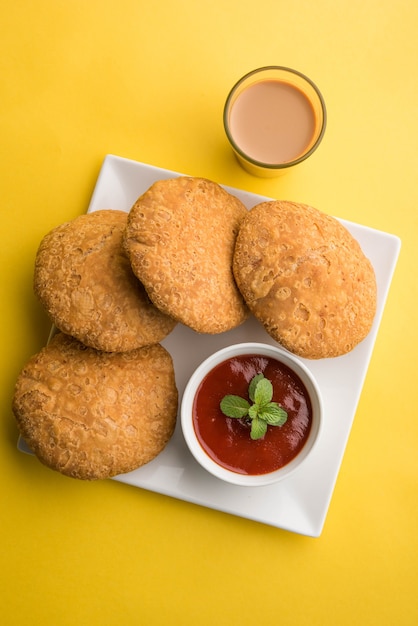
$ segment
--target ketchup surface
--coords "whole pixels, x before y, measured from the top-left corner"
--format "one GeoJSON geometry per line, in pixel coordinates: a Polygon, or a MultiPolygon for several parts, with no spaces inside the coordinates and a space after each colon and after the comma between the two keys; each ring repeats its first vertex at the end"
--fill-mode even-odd
{"type": "Polygon", "coordinates": [[[242,474],[258,475],[271,472],[289,463],[300,451],[306,442],[311,428],[312,410],[309,394],[300,378],[289,368],[275,359],[266,356],[249,354],[237,356],[218,364],[203,380],[196,393],[193,408],[193,422],[196,435],[203,449],[218,464],[232,471],[242,474]],[[251,423],[247,419],[230,418],[221,413],[220,404],[223,397],[228,394],[238,395],[249,400],[248,391],[249,384],[253,377],[261,372],[273,384],[273,400],[288,412],[287,422],[282,426],[269,426],[263,439],[254,440],[250,438],[251,423]]]}

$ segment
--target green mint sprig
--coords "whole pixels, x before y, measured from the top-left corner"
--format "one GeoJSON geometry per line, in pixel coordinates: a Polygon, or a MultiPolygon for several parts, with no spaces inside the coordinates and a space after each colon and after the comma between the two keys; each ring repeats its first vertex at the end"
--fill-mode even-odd
{"type": "Polygon", "coordinates": [[[276,402],[272,402],[273,392],[273,387],[271,382],[261,373],[255,376],[250,382],[248,392],[252,405],[246,399],[236,395],[227,395],[221,400],[220,405],[222,413],[228,417],[241,419],[244,418],[251,420],[251,429],[250,433],[251,439],[256,440],[262,438],[266,433],[268,425],[275,426],[282,426],[287,420],[287,412],[276,402]]]}

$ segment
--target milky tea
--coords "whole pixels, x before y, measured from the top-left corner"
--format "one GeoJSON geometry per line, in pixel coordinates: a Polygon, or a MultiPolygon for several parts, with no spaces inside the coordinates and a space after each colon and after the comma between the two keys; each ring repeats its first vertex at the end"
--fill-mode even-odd
{"type": "Polygon", "coordinates": [[[323,101],[316,89],[309,81],[307,90],[303,82],[304,78],[296,72],[296,80],[286,80],[286,76],[275,78],[275,69],[282,71],[285,68],[265,68],[248,74],[249,80],[245,76],[231,91],[225,107],[224,116],[225,129],[235,152],[242,165],[252,173],[260,175],[277,175],[281,170],[302,160],[314,149],[321,139],[325,126],[325,109],[323,101]]]}

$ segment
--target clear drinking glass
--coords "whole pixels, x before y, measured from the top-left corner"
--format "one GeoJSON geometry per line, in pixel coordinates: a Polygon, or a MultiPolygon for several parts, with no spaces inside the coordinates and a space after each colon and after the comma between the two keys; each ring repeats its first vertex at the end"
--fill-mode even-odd
{"type": "Polygon", "coordinates": [[[276,177],[308,158],[319,146],[326,128],[326,108],[324,100],[318,88],[307,76],[295,70],[279,66],[268,66],[251,71],[240,79],[232,88],[225,103],[223,118],[225,131],[230,144],[240,164],[251,174],[263,177],[276,177]]]}

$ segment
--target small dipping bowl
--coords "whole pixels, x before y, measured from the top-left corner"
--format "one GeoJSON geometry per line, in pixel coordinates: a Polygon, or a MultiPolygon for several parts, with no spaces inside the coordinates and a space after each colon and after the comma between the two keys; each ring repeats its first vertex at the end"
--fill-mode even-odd
{"type": "MultiPolygon", "coordinates": [[[[235,485],[255,487],[272,484],[287,478],[301,467],[310,456],[318,440],[322,424],[323,414],[321,394],[317,383],[308,368],[292,354],[280,348],[268,344],[248,342],[233,345],[222,349],[211,355],[198,366],[187,383],[181,403],[181,427],[187,445],[193,456],[204,469],[217,478],[235,485]],[[201,438],[198,434],[195,419],[199,405],[196,401],[197,396],[203,392],[205,383],[213,372],[219,371],[231,359],[239,363],[244,359],[255,356],[260,363],[272,363],[271,359],[279,362],[279,368],[283,366],[301,383],[310,406],[310,427],[306,429],[307,433],[303,444],[294,457],[280,468],[262,473],[242,473],[242,470],[231,469],[215,459],[213,454],[202,447],[201,438]]],[[[209,421],[220,420],[219,425],[224,432],[230,430],[230,422],[235,422],[238,418],[226,418],[219,409],[219,403],[224,395],[231,394],[243,396],[242,391],[235,391],[227,377],[223,377],[220,388],[207,395],[213,405],[210,409],[209,421]]],[[[262,448],[257,448],[259,441],[250,440],[250,425],[239,426],[239,430],[245,433],[245,446],[250,446],[251,455],[262,448]]],[[[234,447],[236,443],[228,431],[226,437],[222,436],[222,441],[228,441],[228,446],[234,447]]],[[[268,429],[285,429],[288,423],[281,426],[268,426],[268,429]]],[[[273,400],[284,406],[279,397],[273,395],[273,400]]],[[[264,438],[272,446],[268,431],[264,438]]],[[[283,431],[280,437],[291,437],[283,431]]],[[[291,420],[300,418],[289,417],[289,429],[291,420]]],[[[244,376],[253,377],[252,372],[244,376]]],[[[264,377],[269,378],[267,369],[264,377]]],[[[298,408],[296,413],[303,413],[298,408]]]]}
{"type": "Polygon", "coordinates": [[[326,126],[326,108],[324,100],[318,88],[307,76],[295,70],[279,66],[268,66],[251,71],[240,79],[233,87],[226,100],[223,116],[224,128],[230,144],[240,164],[250,174],[262,177],[277,177],[305,160],[317,149],[323,137],[326,126]]]}

